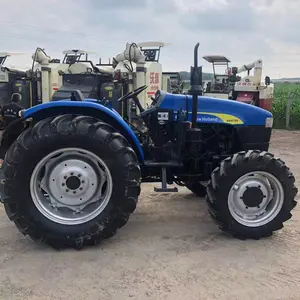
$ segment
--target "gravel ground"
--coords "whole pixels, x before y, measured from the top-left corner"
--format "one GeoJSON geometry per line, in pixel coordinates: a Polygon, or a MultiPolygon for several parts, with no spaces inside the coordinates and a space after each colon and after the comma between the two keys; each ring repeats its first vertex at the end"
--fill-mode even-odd
{"type": "MultiPolygon", "coordinates": [[[[299,206],[294,211],[294,217],[286,223],[285,228],[270,238],[257,241],[240,241],[224,235],[209,218],[204,200],[196,198],[183,188],[175,195],[155,194],[152,185],[143,185],[143,192],[137,209],[126,226],[120,230],[116,236],[98,247],[86,248],[82,251],[66,250],[60,252],[44,246],[33,243],[29,238],[20,235],[14,225],[7,218],[2,207],[0,207],[0,299],[6,300],[29,299],[103,300],[110,299],[168,299],[173,300],[214,299],[235,299],[294,300],[299,299],[300,281],[300,219],[299,206]]],[[[274,131],[272,139],[272,151],[283,159],[292,169],[297,178],[297,186],[300,179],[300,161],[296,159],[300,146],[300,132],[274,131]]]]}

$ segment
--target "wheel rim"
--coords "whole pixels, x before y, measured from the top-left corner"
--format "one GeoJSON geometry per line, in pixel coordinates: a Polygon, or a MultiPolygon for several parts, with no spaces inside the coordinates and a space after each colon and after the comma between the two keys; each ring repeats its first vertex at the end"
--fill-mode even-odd
{"type": "Polygon", "coordinates": [[[111,197],[113,184],[111,174],[107,166],[102,159],[93,153],[84,149],[76,148],[62,148],[51,153],[46,156],[37,164],[32,173],[30,181],[30,191],[32,199],[37,209],[47,218],[56,223],[67,225],[76,225],[88,222],[100,214],[106,207],[111,197]]]}
{"type": "Polygon", "coordinates": [[[278,214],[283,206],[284,198],[284,191],[282,185],[276,177],[269,173],[261,171],[257,171],[248,173],[239,178],[231,187],[228,197],[228,204],[229,210],[233,218],[239,223],[248,227],[257,227],[262,226],[272,221],[278,214]]]}

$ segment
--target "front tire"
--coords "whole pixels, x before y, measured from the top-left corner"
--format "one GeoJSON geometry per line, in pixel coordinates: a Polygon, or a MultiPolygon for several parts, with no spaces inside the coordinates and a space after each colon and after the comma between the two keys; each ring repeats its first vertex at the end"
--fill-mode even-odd
{"type": "Polygon", "coordinates": [[[92,245],[97,244],[105,238],[113,236],[119,228],[126,224],[131,213],[135,210],[140,190],[140,169],[136,155],[125,138],[109,125],[91,117],[83,116],[62,115],[57,117],[43,120],[21,134],[9,149],[6,155],[2,168],[2,175],[1,194],[7,215],[16,225],[23,234],[27,234],[36,241],[42,241],[58,249],[68,246],[79,249],[86,245],[92,245]]]}
{"type": "Polygon", "coordinates": [[[208,185],[207,196],[207,202],[209,207],[209,211],[213,219],[218,225],[220,229],[238,238],[243,239],[251,238],[256,239],[269,236],[274,232],[283,228],[283,223],[292,217],[291,212],[296,205],[295,197],[298,191],[295,185],[295,178],[283,161],[275,158],[270,153],[251,150],[250,151],[237,153],[231,157],[222,161],[220,166],[213,171],[211,179],[208,185]]]}

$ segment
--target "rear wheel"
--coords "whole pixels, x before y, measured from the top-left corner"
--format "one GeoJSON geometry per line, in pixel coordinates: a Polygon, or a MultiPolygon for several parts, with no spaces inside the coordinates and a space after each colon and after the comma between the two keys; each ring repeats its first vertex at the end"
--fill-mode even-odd
{"type": "Polygon", "coordinates": [[[126,139],[109,125],[91,117],[81,116],[64,115],[54,118],[49,118],[41,121],[20,135],[7,152],[2,168],[2,189],[1,193],[7,214],[15,223],[22,233],[30,235],[34,240],[42,241],[56,248],[62,248],[66,246],[81,248],[85,245],[97,244],[102,240],[115,234],[118,229],[127,223],[130,214],[134,211],[140,191],[140,170],[135,152],[130,147],[126,139]]]}
{"type": "Polygon", "coordinates": [[[291,217],[291,211],[296,205],[295,197],[298,191],[294,184],[296,180],[289,169],[280,159],[276,159],[270,153],[251,150],[247,152],[241,152],[236,154],[231,158],[225,159],[218,168],[213,171],[211,180],[208,185],[207,204],[208,202],[210,214],[221,229],[241,239],[250,238],[256,239],[262,237],[270,236],[273,232],[283,228],[283,223],[291,217]]]}

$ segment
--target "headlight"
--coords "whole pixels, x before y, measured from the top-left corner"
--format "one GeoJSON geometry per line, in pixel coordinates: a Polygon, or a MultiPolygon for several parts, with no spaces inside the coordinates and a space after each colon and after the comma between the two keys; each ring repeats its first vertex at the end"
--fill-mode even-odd
{"type": "Polygon", "coordinates": [[[273,118],[271,117],[269,117],[265,119],[265,127],[268,128],[272,128],[273,124],[273,118]]]}

